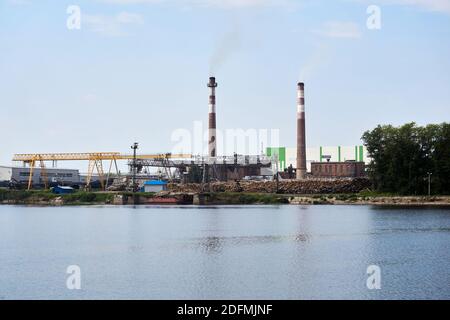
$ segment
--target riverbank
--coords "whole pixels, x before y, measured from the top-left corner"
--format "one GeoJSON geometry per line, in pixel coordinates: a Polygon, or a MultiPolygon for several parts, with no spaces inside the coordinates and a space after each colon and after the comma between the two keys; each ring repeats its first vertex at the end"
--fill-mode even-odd
{"type": "Polygon", "coordinates": [[[292,196],[290,199],[290,204],[317,205],[362,205],[395,206],[450,206],[450,196],[411,196],[379,195],[371,195],[369,196],[362,193],[360,194],[327,195],[303,196],[292,196]]]}
{"type": "Polygon", "coordinates": [[[185,205],[252,205],[257,204],[266,205],[281,204],[304,205],[387,205],[410,206],[450,206],[450,196],[404,196],[377,194],[365,191],[359,193],[337,194],[311,194],[307,195],[262,193],[227,192],[193,193],[163,192],[158,194],[148,193],[139,193],[135,194],[124,192],[80,192],[64,195],[57,195],[48,191],[0,190],[0,204],[19,205],[52,206],[98,205],[185,205]]]}

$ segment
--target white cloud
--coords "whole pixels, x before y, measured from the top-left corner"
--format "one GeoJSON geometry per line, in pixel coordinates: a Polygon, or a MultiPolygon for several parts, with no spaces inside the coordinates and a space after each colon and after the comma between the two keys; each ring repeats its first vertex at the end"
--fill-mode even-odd
{"type": "MultiPolygon", "coordinates": [[[[129,5],[127,4],[156,4],[160,3],[171,4],[175,4],[185,6],[196,6],[235,9],[242,8],[249,8],[275,6],[296,6],[305,0],[96,0],[105,3],[129,5]]],[[[371,0],[350,0],[356,2],[381,5],[385,4],[388,5],[413,6],[421,8],[428,11],[439,12],[450,14],[450,0],[379,0],[375,1],[371,0]]],[[[9,0],[12,1],[28,1],[26,0],[9,0]]],[[[340,0],[343,1],[350,1],[348,0],[340,0]]]]}
{"type": "Polygon", "coordinates": [[[121,4],[126,4],[124,5],[131,4],[141,4],[150,3],[150,4],[163,2],[167,2],[167,0],[98,0],[98,1],[106,3],[121,4]]]}
{"type": "Polygon", "coordinates": [[[86,24],[88,28],[94,32],[107,36],[116,37],[129,35],[125,30],[125,25],[134,25],[143,24],[144,20],[142,16],[138,14],[125,12],[121,12],[115,16],[97,15],[82,14],[82,25],[86,24]]]}
{"type": "Polygon", "coordinates": [[[355,39],[360,38],[362,34],[359,26],[355,23],[351,22],[333,21],[329,21],[322,26],[322,28],[313,31],[313,32],[326,37],[335,38],[342,38],[355,39]]]}
{"type": "Polygon", "coordinates": [[[8,3],[12,5],[26,5],[31,4],[31,1],[29,0],[8,0],[8,3]]]}
{"type": "Polygon", "coordinates": [[[422,8],[430,11],[439,12],[443,12],[449,14],[450,14],[450,0],[390,0],[393,4],[412,5],[421,7],[422,8]]]}
{"type": "Polygon", "coordinates": [[[386,5],[393,5],[402,6],[417,7],[424,10],[434,12],[438,12],[448,14],[450,14],[450,0],[379,0],[375,1],[371,0],[352,0],[355,2],[365,3],[369,4],[386,5]]]}
{"type": "Polygon", "coordinates": [[[185,6],[215,7],[218,8],[241,8],[258,7],[281,6],[291,5],[295,4],[295,0],[97,0],[105,3],[118,4],[156,4],[160,3],[173,4],[177,4],[185,6]]]}
{"type": "Polygon", "coordinates": [[[126,24],[143,24],[144,22],[144,20],[142,16],[138,14],[125,12],[122,12],[117,15],[117,20],[119,23],[126,24]]]}
{"type": "MultiPolygon", "coordinates": [[[[147,4],[166,3],[184,5],[182,6],[190,5],[207,7],[226,8],[264,7],[271,6],[290,6],[298,4],[303,0],[97,0],[105,3],[120,4],[147,4]]],[[[450,0],[378,0],[374,2],[373,0],[351,0],[355,2],[365,2],[369,4],[376,4],[380,5],[384,4],[388,5],[415,6],[430,11],[447,13],[450,14],[450,0]]],[[[10,0],[13,1],[27,1],[25,0],[10,0]]]]}
{"type": "Polygon", "coordinates": [[[191,0],[191,3],[209,7],[230,8],[260,7],[279,6],[284,6],[292,3],[292,1],[286,0],[191,0]]]}
{"type": "Polygon", "coordinates": [[[81,100],[86,103],[94,103],[98,101],[98,96],[96,94],[92,93],[88,93],[81,97],[81,100]]]}

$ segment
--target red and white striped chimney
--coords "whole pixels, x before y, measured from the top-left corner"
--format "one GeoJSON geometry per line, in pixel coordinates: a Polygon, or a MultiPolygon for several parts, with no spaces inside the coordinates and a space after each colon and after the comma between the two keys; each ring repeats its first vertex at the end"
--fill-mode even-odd
{"type": "Polygon", "coordinates": [[[215,92],[218,85],[216,81],[215,77],[210,77],[208,85],[210,89],[209,104],[209,125],[208,130],[209,134],[208,149],[209,157],[215,158],[217,156],[217,152],[216,125],[216,97],[215,92]]]}
{"type": "Polygon", "coordinates": [[[305,123],[305,104],[304,83],[298,83],[298,88],[297,93],[298,97],[297,104],[297,166],[296,175],[297,179],[302,180],[306,178],[307,169],[306,158],[306,146],[305,123]]]}

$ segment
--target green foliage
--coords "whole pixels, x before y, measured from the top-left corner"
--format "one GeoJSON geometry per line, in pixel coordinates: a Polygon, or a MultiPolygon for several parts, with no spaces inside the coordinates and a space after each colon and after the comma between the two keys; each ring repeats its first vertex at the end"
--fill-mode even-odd
{"type": "Polygon", "coordinates": [[[355,196],[352,194],[339,194],[335,196],[335,199],[339,201],[347,201],[351,198],[355,196]]]}
{"type": "Polygon", "coordinates": [[[154,192],[141,192],[137,194],[141,197],[148,198],[152,198],[154,197],[156,193],[154,192]]]}
{"type": "Polygon", "coordinates": [[[365,132],[362,138],[372,160],[369,166],[369,175],[372,181],[375,191],[413,195],[428,194],[428,172],[432,172],[432,194],[450,194],[450,124],[430,125],[423,127],[417,126],[414,122],[398,127],[394,127],[390,125],[379,126],[372,130],[365,132]]]}
{"type": "Polygon", "coordinates": [[[215,193],[210,195],[212,203],[223,204],[285,204],[289,202],[288,198],[276,195],[268,194],[241,193],[231,193],[226,192],[222,193],[215,193]]]}
{"type": "Polygon", "coordinates": [[[0,201],[26,202],[48,201],[55,198],[57,196],[49,191],[40,190],[36,191],[18,190],[10,190],[0,189],[0,201]]]}
{"type": "Polygon", "coordinates": [[[100,203],[108,203],[112,202],[114,195],[106,193],[101,193],[87,192],[81,191],[75,193],[63,195],[61,196],[65,203],[72,204],[79,204],[100,203]]]}
{"type": "Polygon", "coordinates": [[[64,203],[71,204],[79,204],[102,203],[112,203],[114,195],[113,194],[88,192],[80,191],[75,193],[62,195],[57,195],[47,190],[46,191],[42,190],[35,191],[33,190],[29,191],[23,190],[8,190],[0,189],[0,201],[11,201],[15,203],[31,204],[50,203],[50,201],[59,198],[63,199],[64,203]]]}
{"type": "Polygon", "coordinates": [[[358,196],[365,198],[384,197],[391,197],[396,196],[396,194],[387,192],[382,192],[367,190],[365,190],[358,193],[358,196]]]}

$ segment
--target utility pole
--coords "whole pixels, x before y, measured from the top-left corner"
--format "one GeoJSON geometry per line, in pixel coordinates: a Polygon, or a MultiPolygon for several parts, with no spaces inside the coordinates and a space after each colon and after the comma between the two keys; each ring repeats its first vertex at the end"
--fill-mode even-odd
{"type": "Polygon", "coordinates": [[[133,193],[136,192],[136,180],[137,166],[136,162],[137,156],[138,143],[136,141],[131,147],[132,150],[133,148],[133,156],[132,175],[132,189],[133,193]]]}
{"type": "Polygon", "coordinates": [[[276,193],[279,193],[279,160],[278,155],[275,157],[276,161],[276,193]]]}
{"type": "Polygon", "coordinates": [[[432,173],[430,172],[427,173],[428,177],[428,196],[431,197],[431,179],[432,173]]]}
{"type": "Polygon", "coordinates": [[[201,192],[203,193],[207,191],[209,191],[209,179],[208,172],[209,168],[207,164],[206,163],[204,158],[202,158],[203,175],[202,177],[201,192]]]}

